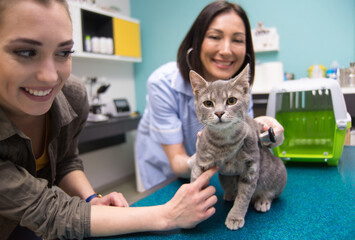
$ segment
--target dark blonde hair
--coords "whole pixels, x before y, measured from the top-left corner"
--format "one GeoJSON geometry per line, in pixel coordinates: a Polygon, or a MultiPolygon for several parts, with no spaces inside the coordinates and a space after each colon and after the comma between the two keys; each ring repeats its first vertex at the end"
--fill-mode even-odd
{"type": "Polygon", "coordinates": [[[204,39],[205,34],[209,26],[213,20],[216,16],[222,13],[234,11],[239,17],[243,20],[246,32],[246,54],[244,62],[242,66],[235,75],[239,73],[244,67],[248,62],[250,65],[250,84],[251,86],[254,80],[255,70],[255,59],[253,47],[252,40],[250,25],[247,15],[243,8],[237,4],[226,2],[228,1],[215,1],[206,6],[200,13],[194,22],[189,31],[182,42],[178,50],[177,59],[178,66],[181,73],[185,81],[189,81],[189,73],[190,69],[189,64],[190,63],[191,68],[197,72],[202,74],[202,63],[200,59],[200,55],[202,43],[204,39]],[[186,57],[187,53],[190,48],[194,48],[189,55],[189,63],[188,63],[186,57]]]}

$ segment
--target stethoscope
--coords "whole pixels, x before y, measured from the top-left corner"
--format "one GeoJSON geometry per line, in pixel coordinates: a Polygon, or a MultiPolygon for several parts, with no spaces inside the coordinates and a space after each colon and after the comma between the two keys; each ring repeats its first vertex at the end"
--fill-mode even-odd
{"type": "MultiPolygon", "coordinates": [[[[270,127],[267,131],[260,133],[259,137],[260,143],[268,141],[274,143],[276,142],[276,139],[274,131],[272,127],[270,127]]],[[[188,66],[191,71],[192,69],[189,58],[190,54],[193,50],[193,48],[189,48],[186,53],[186,61],[188,66]]]]}
{"type": "Polygon", "coordinates": [[[271,126],[268,130],[262,133],[261,132],[259,136],[260,142],[264,142],[268,141],[274,143],[276,142],[276,137],[274,131],[272,127],[271,126]]]}
{"type": "Polygon", "coordinates": [[[189,60],[189,56],[190,54],[193,50],[193,48],[190,48],[187,50],[186,57],[187,64],[190,70],[192,70],[192,68],[189,60]]]}

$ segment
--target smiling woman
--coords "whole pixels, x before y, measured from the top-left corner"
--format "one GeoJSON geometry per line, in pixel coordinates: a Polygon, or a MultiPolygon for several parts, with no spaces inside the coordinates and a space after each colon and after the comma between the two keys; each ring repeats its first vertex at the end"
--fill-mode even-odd
{"type": "Polygon", "coordinates": [[[117,235],[124,233],[153,230],[165,230],[182,227],[189,228],[211,216],[214,212],[213,204],[217,201],[213,187],[206,187],[209,180],[217,170],[211,170],[193,184],[186,185],[179,190],[172,200],[163,205],[144,208],[130,208],[122,194],[114,192],[102,197],[94,192],[83,171],[83,165],[78,153],[78,136],[85,125],[89,109],[85,87],[81,81],[70,75],[71,71],[71,56],[73,44],[72,35],[72,26],[66,2],[62,0],[0,0],[0,188],[0,239],[41,239],[40,235],[47,239],[80,239],[91,236],[117,235]],[[56,184],[61,190],[51,187],[56,184]]]}
{"type": "Polygon", "coordinates": [[[205,34],[205,37],[202,43],[200,56],[202,64],[202,71],[205,77],[208,81],[212,81],[220,79],[229,79],[240,69],[244,62],[246,53],[246,38],[245,27],[242,18],[232,11],[230,12],[222,13],[220,16],[215,18],[211,23],[205,34]],[[225,22],[231,23],[226,26],[225,22]]]}
{"type": "MultiPolygon", "coordinates": [[[[202,124],[198,121],[194,104],[195,100],[190,83],[189,74],[190,70],[194,70],[208,81],[227,80],[235,76],[249,63],[250,69],[248,76],[250,86],[254,81],[255,63],[249,20],[244,10],[240,5],[224,1],[213,1],[204,8],[197,17],[180,45],[177,55],[177,61],[164,64],[152,73],[147,82],[147,102],[144,114],[139,124],[135,147],[136,159],[139,171],[137,187],[142,190],[142,184],[144,189],[150,189],[163,181],[175,176],[188,178],[190,174],[190,163],[196,151],[197,133],[203,128],[202,124]]],[[[265,116],[255,119],[264,125],[265,129],[273,127],[277,137],[276,145],[282,143],[283,135],[283,128],[275,119],[265,116]]],[[[252,100],[248,109],[248,115],[253,116],[252,100]]],[[[207,101],[205,104],[212,108],[214,103],[207,101]]],[[[233,102],[234,98],[229,100],[233,102]]]]}
{"type": "MultiPolygon", "coordinates": [[[[78,101],[82,102],[84,107],[82,112],[75,111],[81,116],[75,124],[68,122],[69,126],[75,131],[67,136],[72,138],[65,141],[67,145],[76,141],[74,133],[80,131],[85,121],[86,115],[85,108],[85,89],[72,80],[68,80],[71,72],[71,49],[73,45],[71,23],[67,6],[65,1],[0,1],[0,86],[0,117],[1,121],[0,158],[1,171],[0,198],[0,238],[6,238],[12,233],[10,238],[25,239],[31,238],[33,231],[40,235],[51,236],[56,230],[53,223],[45,223],[43,212],[54,215],[57,209],[45,209],[46,204],[50,203],[54,195],[48,187],[58,182],[63,182],[70,174],[67,169],[82,171],[81,161],[77,157],[77,150],[68,146],[59,146],[57,140],[62,138],[58,132],[64,123],[56,123],[49,121],[66,113],[60,106],[71,97],[65,89],[72,85],[78,90],[78,101]],[[54,150],[53,144],[57,146],[58,151],[68,152],[54,159],[57,154],[54,150]],[[29,217],[29,208],[37,217],[29,217]],[[33,202],[44,202],[34,207],[33,202]],[[63,164],[63,169],[56,164],[63,164]],[[44,178],[49,182],[47,187],[44,178]],[[17,225],[20,221],[23,228],[17,225]],[[26,234],[22,236],[16,235],[22,233],[26,234]],[[37,180],[35,176],[43,180],[37,180]],[[42,14],[32,14],[38,12],[42,14]]],[[[82,215],[88,207],[82,206],[81,214],[82,215]]],[[[90,187],[86,194],[90,195],[93,191],[90,187]]],[[[69,222],[80,216],[73,216],[69,222]]],[[[69,210],[77,206],[72,204],[69,210]]],[[[62,195],[58,200],[64,199],[62,195]]],[[[64,191],[69,188],[64,186],[64,191]]]]}

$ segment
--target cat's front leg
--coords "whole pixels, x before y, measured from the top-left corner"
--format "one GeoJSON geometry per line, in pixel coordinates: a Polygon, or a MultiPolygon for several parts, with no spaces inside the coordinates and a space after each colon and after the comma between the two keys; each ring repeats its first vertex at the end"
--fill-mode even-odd
{"type": "Polygon", "coordinates": [[[189,163],[191,169],[191,173],[190,182],[194,182],[202,173],[203,172],[202,168],[198,165],[197,160],[196,154],[195,154],[191,156],[188,163],[189,163]]]}
{"type": "Polygon", "coordinates": [[[202,159],[200,155],[197,153],[190,157],[189,163],[191,170],[191,179],[190,177],[191,182],[195,181],[201,174],[211,168],[215,167],[216,165],[216,163],[215,162],[208,159],[202,159]]]}
{"type": "Polygon", "coordinates": [[[232,208],[228,214],[227,218],[225,222],[226,226],[231,230],[236,230],[243,227],[245,222],[244,218],[247,211],[253,194],[256,188],[258,176],[258,172],[256,171],[254,166],[251,166],[246,173],[239,177],[238,186],[238,193],[236,197],[232,208]]]}
{"type": "Polygon", "coordinates": [[[219,173],[219,179],[221,186],[224,191],[223,199],[226,201],[234,201],[238,191],[237,186],[238,188],[238,176],[228,176],[221,173],[219,173]]]}
{"type": "Polygon", "coordinates": [[[227,217],[225,223],[227,227],[231,230],[236,230],[243,227],[245,222],[244,218],[248,208],[252,194],[253,194],[255,187],[254,188],[248,184],[243,183],[238,185],[238,194],[236,198],[235,199],[234,204],[227,217]]]}

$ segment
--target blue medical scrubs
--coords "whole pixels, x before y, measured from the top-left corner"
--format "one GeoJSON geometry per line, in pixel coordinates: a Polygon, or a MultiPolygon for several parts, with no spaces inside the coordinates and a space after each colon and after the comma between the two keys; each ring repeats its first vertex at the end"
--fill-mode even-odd
{"type": "MultiPolygon", "coordinates": [[[[186,151],[189,156],[193,155],[196,150],[197,133],[203,128],[197,118],[194,103],[194,97],[190,83],[184,80],[178,69],[176,62],[169,62],[154,71],[148,79],[147,86],[146,108],[139,124],[136,138],[135,151],[136,162],[139,168],[140,177],[145,189],[149,189],[162,182],[174,176],[173,172],[168,159],[161,145],[162,144],[174,144],[183,143],[186,151]]],[[[249,116],[253,116],[252,105],[252,100],[248,112],[249,116]]]]}

